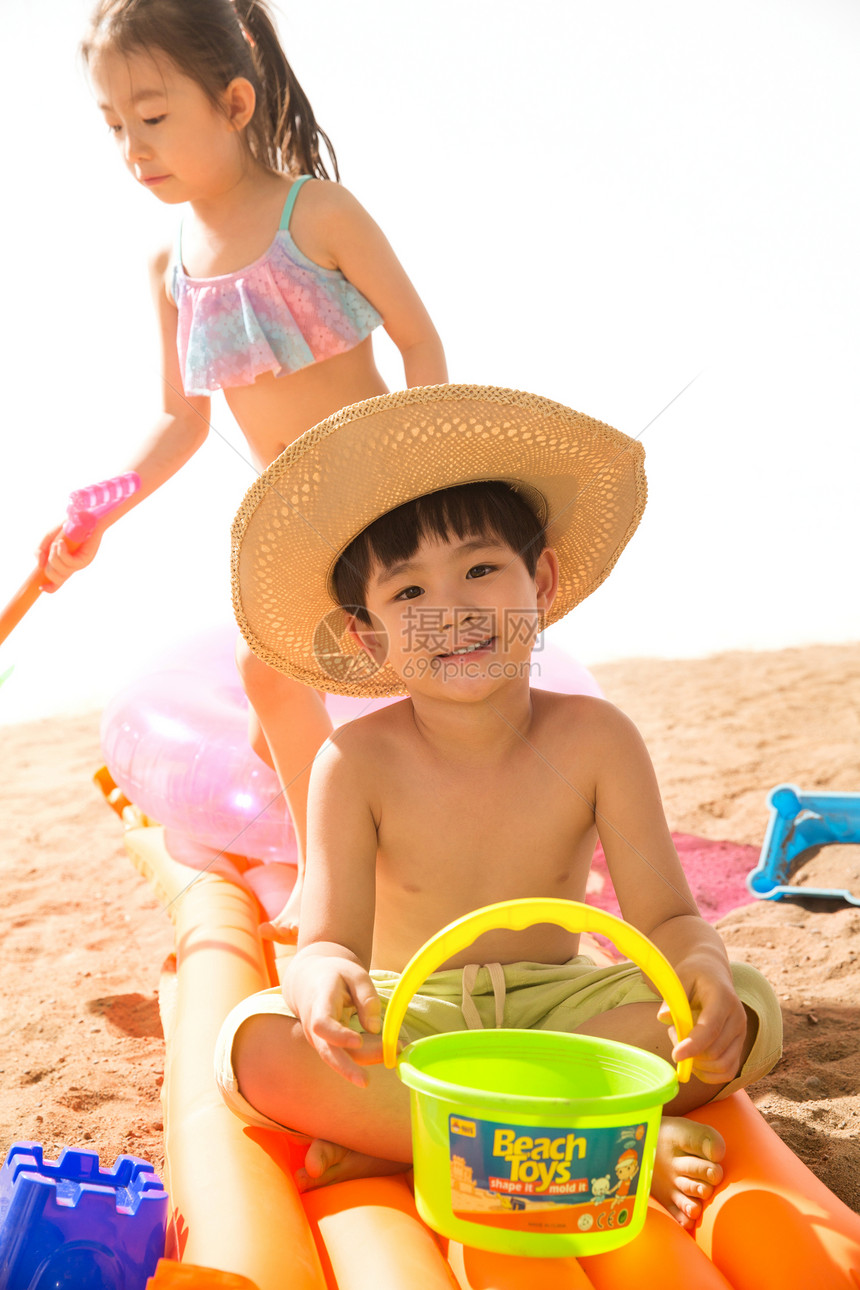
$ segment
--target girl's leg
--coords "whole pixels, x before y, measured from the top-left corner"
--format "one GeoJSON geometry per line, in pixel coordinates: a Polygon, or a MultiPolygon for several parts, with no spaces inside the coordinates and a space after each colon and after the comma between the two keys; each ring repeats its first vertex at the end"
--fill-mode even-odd
{"type": "Polygon", "coordinates": [[[241,679],[251,707],[249,715],[249,737],[255,752],[275,770],[285,793],[296,836],[298,855],[298,878],[287,905],[271,926],[280,940],[296,940],[307,831],[307,802],[310,773],[315,756],[333,729],[322,699],[316,691],[277,672],[255,656],[241,637],[237,646],[236,660],[241,679]]]}

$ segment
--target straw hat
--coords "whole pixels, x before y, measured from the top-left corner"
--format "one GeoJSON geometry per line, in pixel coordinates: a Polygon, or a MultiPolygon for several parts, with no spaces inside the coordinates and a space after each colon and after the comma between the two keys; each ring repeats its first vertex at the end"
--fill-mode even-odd
{"type": "Polygon", "coordinates": [[[559,591],[545,623],[558,621],[604,581],[639,523],[647,497],[641,444],[609,426],[537,395],[492,387],[441,385],[391,393],[349,406],[305,432],[251,486],[234,521],[232,537],[232,581],[234,608],[241,631],[252,650],[268,665],[304,683],[332,693],[379,697],[406,692],[392,668],[375,664],[346,633],[346,617],[333,596],[332,573],[337,560],[356,535],[384,513],[423,494],[475,481],[503,480],[523,494],[547,525],[548,542],[557,551],[560,567],[559,591]]]}

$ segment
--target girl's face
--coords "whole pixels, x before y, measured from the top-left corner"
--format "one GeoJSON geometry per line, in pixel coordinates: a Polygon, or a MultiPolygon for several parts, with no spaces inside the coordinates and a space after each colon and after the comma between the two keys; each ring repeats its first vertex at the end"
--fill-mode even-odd
{"type": "Polygon", "coordinates": [[[223,112],[214,105],[197,82],[182,74],[165,54],[141,50],[129,55],[104,50],[91,60],[90,73],[99,106],[122,153],[125,164],[137,181],[164,202],[170,204],[215,196],[234,187],[249,159],[243,143],[244,112],[238,112],[230,88],[225,91],[223,112]]]}

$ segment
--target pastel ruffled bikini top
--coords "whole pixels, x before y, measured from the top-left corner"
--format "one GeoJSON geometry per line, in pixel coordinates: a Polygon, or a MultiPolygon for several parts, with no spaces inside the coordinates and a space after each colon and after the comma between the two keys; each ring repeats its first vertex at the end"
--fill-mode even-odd
{"type": "Polygon", "coordinates": [[[297,195],[310,175],[295,179],[289,191],[276,237],[265,254],[242,270],[210,278],[191,278],[183,272],[180,239],[174,256],[171,289],[178,312],[177,345],[185,394],[206,395],[215,390],[250,384],[267,371],[280,377],[355,347],[383,321],[380,315],[340,271],[321,267],[302,254],[290,235],[289,224],[297,195]]]}

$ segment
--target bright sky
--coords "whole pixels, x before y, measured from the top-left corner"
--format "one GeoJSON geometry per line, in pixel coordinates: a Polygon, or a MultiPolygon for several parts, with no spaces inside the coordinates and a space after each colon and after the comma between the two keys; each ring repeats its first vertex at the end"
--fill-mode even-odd
{"type": "MultiPolygon", "coordinates": [[[[860,10],[848,0],[729,0],[718,7],[632,0],[467,0],[281,0],[281,29],[288,54],[338,152],[343,178],[385,230],[431,310],[447,348],[452,380],[519,387],[558,399],[644,439],[651,499],[640,530],[607,583],[556,632],[582,662],[646,655],[669,657],[857,638],[858,316],[860,197],[856,151],[860,113],[860,10]]],[[[39,537],[62,515],[68,491],[121,471],[157,409],[158,371],[145,265],[149,247],[172,236],[177,215],[131,183],[114,151],[74,54],[89,2],[41,0],[38,38],[25,5],[2,18],[9,101],[16,106],[5,140],[4,453],[0,481],[1,603],[24,581],[39,537]]],[[[208,625],[229,621],[228,524],[253,474],[223,404],[215,402],[211,440],[180,476],[110,533],[96,564],[54,599],[43,597],[0,652],[0,669],[16,664],[0,695],[0,723],[99,705],[152,658],[208,625]]],[[[383,337],[379,359],[391,385],[403,384],[395,353],[383,337]]]]}

